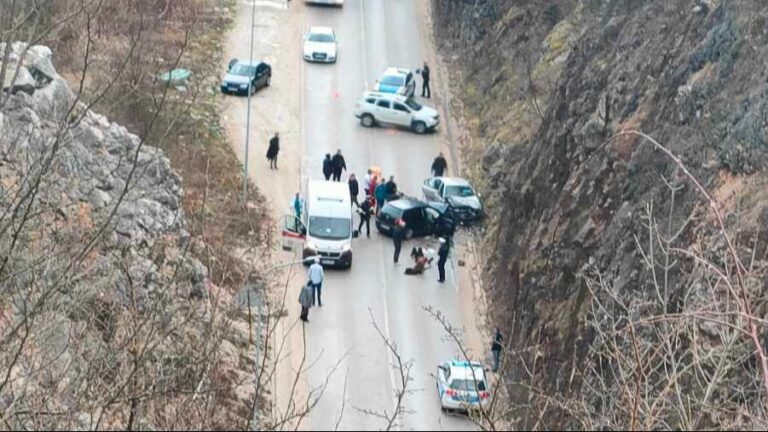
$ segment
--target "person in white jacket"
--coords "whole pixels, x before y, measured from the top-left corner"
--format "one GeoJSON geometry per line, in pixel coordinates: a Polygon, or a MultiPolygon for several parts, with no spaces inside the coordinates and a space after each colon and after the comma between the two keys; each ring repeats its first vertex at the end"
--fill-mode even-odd
{"type": "Polygon", "coordinates": [[[313,288],[312,304],[313,306],[317,303],[318,306],[322,307],[321,295],[322,285],[324,278],[324,271],[319,258],[315,258],[314,262],[309,268],[309,281],[313,288]]]}

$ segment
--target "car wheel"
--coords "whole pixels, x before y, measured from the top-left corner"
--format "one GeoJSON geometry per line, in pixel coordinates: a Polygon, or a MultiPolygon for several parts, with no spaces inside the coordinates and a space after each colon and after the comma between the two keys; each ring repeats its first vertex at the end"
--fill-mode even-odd
{"type": "Polygon", "coordinates": [[[412,127],[414,131],[418,134],[423,134],[426,132],[427,128],[425,123],[420,121],[414,122],[412,127]]]}
{"type": "Polygon", "coordinates": [[[375,120],[372,115],[368,114],[364,114],[361,118],[361,122],[362,126],[367,127],[373,127],[375,124],[375,120]]]}
{"type": "Polygon", "coordinates": [[[404,235],[404,237],[407,241],[408,240],[412,239],[414,234],[412,229],[407,229],[404,235]]]}

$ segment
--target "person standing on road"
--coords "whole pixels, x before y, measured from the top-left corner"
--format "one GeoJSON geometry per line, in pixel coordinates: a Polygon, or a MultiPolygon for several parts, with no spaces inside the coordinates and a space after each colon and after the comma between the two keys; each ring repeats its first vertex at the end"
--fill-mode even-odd
{"type": "Polygon", "coordinates": [[[444,283],[445,279],[445,265],[447,261],[450,251],[450,246],[445,237],[440,237],[439,241],[440,243],[440,247],[438,253],[439,258],[438,261],[438,266],[439,276],[438,283],[444,283]]]}
{"type": "Polygon", "coordinates": [[[423,84],[422,89],[422,97],[430,98],[431,94],[430,87],[430,70],[425,60],[423,68],[421,72],[423,84]]]}
{"type": "Polygon", "coordinates": [[[392,230],[392,235],[394,247],[394,263],[398,265],[398,262],[402,244],[402,241],[405,236],[406,228],[406,224],[402,219],[398,219],[395,223],[392,230]]]}
{"type": "Polygon", "coordinates": [[[394,180],[394,176],[389,176],[389,180],[386,184],[386,200],[388,201],[396,199],[398,190],[397,185],[394,180]]]}
{"type": "Polygon", "coordinates": [[[296,218],[300,220],[301,220],[303,204],[299,191],[295,195],[293,202],[293,206],[296,218]]]}
{"type": "Polygon", "coordinates": [[[341,153],[340,148],[333,157],[331,161],[332,165],[333,181],[340,181],[341,177],[342,171],[347,169],[344,158],[341,153]]]}
{"type": "Polygon", "coordinates": [[[330,179],[332,172],[332,167],[331,154],[327,153],[324,160],[323,161],[322,171],[326,181],[330,179]]]}
{"type": "Polygon", "coordinates": [[[359,189],[359,185],[354,173],[351,173],[348,182],[350,192],[351,200],[353,204],[359,206],[358,199],[359,189]]]}
{"type": "Polygon", "coordinates": [[[375,188],[376,209],[378,214],[384,204],[387,197],[387,189],[386,184],[383,179],[382,179],[378,185],[375,188]]]}
{"type": "Polygon", "coordinates": [[[441,151],[438,156],[434,160],[431,169],[434,177],[442,177],[444,173],[447,168],[447,162],[441,151]]]}
{"type": "Polygon", "coordinates": [[[320,263],[320,258],[315,258],[314,262],[309,268],[309,281],[311,284],[313,289],[312,302],[312,307],[317,303],[321,308],[322,306],[321,295],[322,285],[324,278],[324,273],[322,265],[320,263]]]}
{"type": "Polygon", "coordinates": [[[298,301],[301,306],[301,310],[300,319],[305,322],[309,322],[308,317],[309,310],[312,306],[313,292],[313,288],[311,282],[308,282],[302,286],[299,297],[298,301]]]}
{"type": "Polygon", "coordinates": [[[371,199],[373,198],[367,197],[358,208],[358,212],[360,215],[360,222],[358,228],[358,232],[361,232],[361,228],[363,227],[363,224],[365,224],[367,238],[370,238],[370,220],[372,209],[371,199]]]}
{"type": "Polygon", "coordinates": [[[270,169],[277,169],[277,159],[279,151],[279,136],[276,131],[274,135],[270,140],[268,149],[266,157],[270,162],[270,169]]]}
{"type": "Polygon", "coordinates": [[[500,363],[500,358],[502,349],[503,341],[503,337],[501,333],[499,328],[497,327],[494,334],[493,339],[491,350],[493,357],[493,367],[492,371],[495,373],[498,371],[500,363]]]}
{"type": "Polygon", "coordinates": [[[369,192],[372,190],[371,187],[371,183],[373,179],[371,169],[368,169],[367,172],[366,176],[364,178],[364,186],[363,184],[365,194],[368,195],[373,195],[369,192]]]}

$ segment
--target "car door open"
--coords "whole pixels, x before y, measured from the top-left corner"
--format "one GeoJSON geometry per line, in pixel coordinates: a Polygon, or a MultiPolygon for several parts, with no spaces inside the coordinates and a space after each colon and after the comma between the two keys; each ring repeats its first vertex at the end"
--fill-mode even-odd
{"type": "Polygon", "coordinates": [[[284,218],[281,241],[283,250],[290,251],[299,250],[303,247],[306,237],[306,229],[304,224],[294,215],[285,215],[284,218]]]}

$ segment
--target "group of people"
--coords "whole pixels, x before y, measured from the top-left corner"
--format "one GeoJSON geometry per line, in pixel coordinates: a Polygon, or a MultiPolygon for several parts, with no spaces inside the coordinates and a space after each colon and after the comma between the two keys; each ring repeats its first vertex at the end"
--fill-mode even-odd
{"type": "Polygon", "coordinates": [[[322,169],[323,175],[326,181],[332,180],[337,182],[341,181],[341,175],[343,171],[347,170],[346,163],[340,149],[331,157],[330,153],[326,153],[323,163],[322,169]]]}

